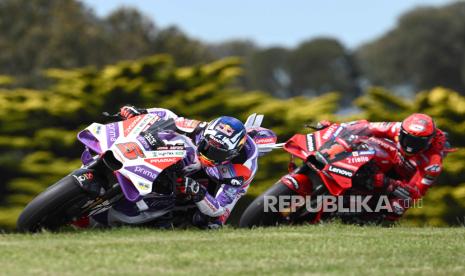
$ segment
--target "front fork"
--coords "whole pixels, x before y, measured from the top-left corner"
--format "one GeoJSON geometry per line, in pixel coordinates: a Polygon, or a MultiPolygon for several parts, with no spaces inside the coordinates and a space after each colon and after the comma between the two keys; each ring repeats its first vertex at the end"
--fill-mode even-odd
{"type": "Polygon", "coordinates": [[[307,196],[311,196],[310,206],[316,206],[318,199],[317,197],[327,193],[327,189],[317,172],[311,168],[305,163],[298,167],[294,164],[293,156],[291,156],[291,160],[289,164],[289,173],[281,178],[281,182],[306,200],[298,204],[293,206],[290,206],[288,210],[284,210],[281,215],[288,220],[295,221],[306,221],[312,223],[318,222],[321,216],[321,212],[315,213],[311,213],[305,208],[307,205],[307,196]]]}
{"type": "Polygon", "coordinates": [[[120,184],[116,183],[113,187],[109,189],[101,196],[96,197],[94,201],[92,202],[81,211],[81,214],[89,214],[94,211],[96,211],[94,209],[107,201],[109,201],[110,205],[123,196],[120,184]]]}
{"type": "Polygon", "coordinates": [[[83,167],[71,173],[71,175],[75,180],[75,181],[89,196],[87,203],[82,206],[78,212],[79,214],[76,218],[78,219],[83,216],[87,216],[100,211],[112,205],[116,201],[120,199],[123,195],[120,184],[118,182],[114,174],[114,171],[120,168],[121,164],[116,160],[111,152],[107,152],[87,163],[83,167]]]}

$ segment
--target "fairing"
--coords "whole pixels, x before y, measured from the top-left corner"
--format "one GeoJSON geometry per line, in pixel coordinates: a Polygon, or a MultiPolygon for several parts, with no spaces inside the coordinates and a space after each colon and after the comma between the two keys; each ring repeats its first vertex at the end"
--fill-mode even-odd
{"type": "MultiPolygon", "coordinates": [[[[310,134],[296,134],[284,144],[284,150],[297,157],[303,160],[316,172],[331,194],[336,195],[340,195],[346,190],[352,188],[354,177],[360,169],[369,162],[374,162],[382,168],[387,170],[392,164],[394,156],[397,152],[385,150],[380,144],[386,145],[387,141],[378,141],[377,138],[359,137],[354,141],[352,134],[346,127],[338,124],[333,124],[327,128],[310,134]],[[365,149],[358,149],[358,144],[365,144],[365,149]]],[[[301,189],[296,189],[291,185],[287,185],[292,189],[300,193],[301,189]]]]}
{"type": "Polygon", "coordinates": [[[154,123],[160,119],[157,115],[149,114],[144,114],[124,121],[116,122],[105,125],[94,123],[78,134],[78,138],[87,148],[81,157],[83,164],[88,164],[93,160],[90,151],[99,155],[108,151],[112,151],[116,159],[123,164],[122,168],[114,172],[125,196],[130,201],[135,202],[145,195],[152,191],[152,185],[154,181],[164,169],[181,161],[186,157],[186,152],[193,145],[185,136],[179,135],[173,132],[162,132],[158,135],[168,145],[165,147],[160,147],[155,150],[152,149],[144,138],[140,136],[140,133],[146,130],[154,123]]]}

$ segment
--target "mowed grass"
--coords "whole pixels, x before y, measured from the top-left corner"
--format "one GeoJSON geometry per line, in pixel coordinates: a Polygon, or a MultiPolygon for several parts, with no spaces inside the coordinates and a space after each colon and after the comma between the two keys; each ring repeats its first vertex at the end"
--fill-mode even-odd
{"type": "Polygon", "coordinates": [[[238,229],[228,228],[217,231],[183,230],[170,231],[126,228],[103,231],[92,230],[60,233],[18,234],[0,234],[0,275],[132,275],[136,274],[149,275],[173,274],[208,275],[237,274],[245,275],[254,274],[341,274],[347,275],[368,274],[394,274],[465,275],[465,227],[457,228],[419,228],[397,227],[391,228],[363,227],[334,224],[324,224],[311,226],[249,229],[238,229]]]}

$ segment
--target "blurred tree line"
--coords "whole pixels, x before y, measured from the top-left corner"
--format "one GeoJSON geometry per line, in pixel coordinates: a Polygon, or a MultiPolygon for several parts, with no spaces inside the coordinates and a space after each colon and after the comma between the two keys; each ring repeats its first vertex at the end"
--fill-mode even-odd
{"type": "Polygon", "coordinates": [[[138,10],[126,7],[117,9],[105,17],[97,17],[93,11],[77,0],[0,0],[0,74],[15,76],[17,87],[43,88],[48,86],[47,79],[40,73],[47,68],[72,68],[92,65],[99,67],[121,60],[130,60],[150,55],[165,53],[171,55],[178,66],[195,65],[230,56],[237,56],[243,58],[245,71],[235,82],[245,90],[259,90],[266,91],[279,98],[287,98],[295,96],[318,96],[330,91],[341,91],[342,106],[349,106],[353,99],[361,95],[361,91],[370,85],[380,85],[399,91],[413,92],[437,86],[444,86],[465,94],[465,2],[459,2],[437,8],[425,7],[416,9],[403,15],[395,28],[380,38],[351,51],[335,38],[316,38],[303,42],[293,49],[280,47],[262,48],[247,40],[233,40],[215,44],[206,43],[192,38],[176,27],[159,28],[153,21],[138,10]]]}
{"type": "Polygon", "coordinates": [[[428,89],[435,86],[444,86],[465,94],[465,2],[461,1],[442,7],[428,7],[418,8],[407,13],[400,18],[395,28],[380,38],[357,49],[357,56],[364,76],[373,84],[400,88],[404,87],[417,90],[428,89]]]}
{"type": "MultiPolygon", "coordinates": [[[[11,227],[22,208],[38,193],[80,165],[79,156],[84,147],[77,142],[76,134],[92,122],[104,122],[109,120],[101,115],[102,111],[116,112],[120,106],[129,103],[142,107],[160,106],[170,109],[179,115],[208,121],[220,114],[227,114],[245,120],[249,114],[257,112],[265,115],[264,126],[272,129],[278,134],[280,141],[284,141],[297,132],[305,133],[304,124],[325,119],[345,121],[360,118],[366,118],[373,121],[384,120],[399,120],[413,112],[425,112],[434,116],[439,126],[450,133],[452,143],[460,147],[465,146],[465,98],[451,90],[439,88],[419,93],[413,101],[392,96],[386,90],[379,88],[369,89],[365,95],[357,99],[356,103],[363,112],[349,117],[336,117],[332,115],[339,107],[339,93],[330,93],[310,99],[305,97],[295,97],[285,100],[274,98],[263,92],[245,91],[230,85],[242,72],[238,58],[229,58],[203,65],[183,67],[177,67],[169,55],[158,55],[134,61],[121,62],[101,68],[61,69],[50,69],[45,72],[52,84],[47,89],[39,90],[20,88],[0,88],[0,146],[2,154],[0,158],[0,173],[2,177],[0,188],[0,227],[11,227]]],[[[425,208],[411,210],[410,215],[420,221],[438,225],[459,223],[465,214],[465,150],[461,149],[446,159],[445,170],[437,186],[431,190],[425,202],[425,208]]],[[[287,170],[288,155],[283,151],[275,151],[260,160],[258,173],[249,191],[252,196],[260,193],[281,177],[287,170]]]]}
{"type": "Polygon", "coordinates": [[[202,43],[188,37],[176,27],[169,27],[165,29],[159,29],[153,21],[137,10],[129,8],[123,8],[116,10],[104,18],[99,18],[81,2],[76,0],[0,0],[0,73],[15,76],[19,84],[31,87],[44,87],[47,83],[40,73],[43,69],[52,67],[61,68],[72,68],[93,65],[99,67],[120,60],[133,59],[157,53],[170,53],[176,60],[178,65],[192,64],[213,60],[207,49],[202,43]]]}

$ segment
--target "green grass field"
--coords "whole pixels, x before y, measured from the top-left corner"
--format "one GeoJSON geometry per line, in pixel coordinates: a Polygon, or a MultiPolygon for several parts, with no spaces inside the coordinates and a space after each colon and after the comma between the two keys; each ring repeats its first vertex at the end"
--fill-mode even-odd
{"type": "Polygon", "coordinates": [[[394,274],[465,275],[465,227],[457,228],[414,228],[400,227],[388,228],[351,226],[336,224],[326,224],[311,226],[256,229],[252,230],[228,228],[217,231],[186,230],[170,231],[143,229],[116,229],[105,231],[82,231],[59,233],[42,233],[33,235],[13,234],[0,234],[0,275],[100,275],[104,274],[125,275],[131,274],[158,275],[162,273],[199,275],[204,274],[344,274],[394,274]]]}

